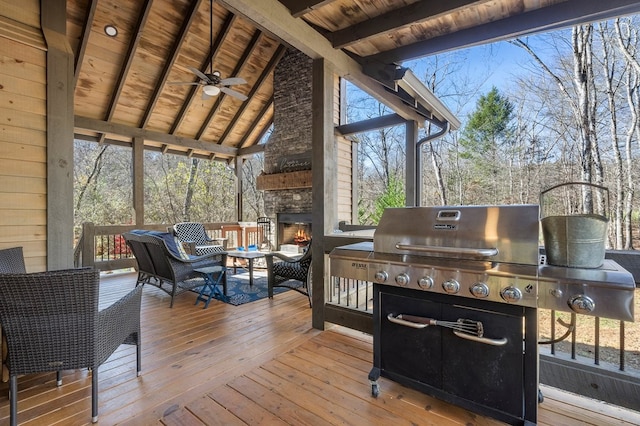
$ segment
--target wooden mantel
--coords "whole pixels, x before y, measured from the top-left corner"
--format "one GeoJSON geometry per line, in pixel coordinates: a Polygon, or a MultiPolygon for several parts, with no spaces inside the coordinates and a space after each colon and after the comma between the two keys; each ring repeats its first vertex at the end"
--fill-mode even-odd
{"type": "Polygon", "coordinates": [[[298,171],[260,175],[257,177],[256,186],[258,190],[274,190],[289,189],[312,188],[312,170],[301,170],[303,171],[298,171]]]}

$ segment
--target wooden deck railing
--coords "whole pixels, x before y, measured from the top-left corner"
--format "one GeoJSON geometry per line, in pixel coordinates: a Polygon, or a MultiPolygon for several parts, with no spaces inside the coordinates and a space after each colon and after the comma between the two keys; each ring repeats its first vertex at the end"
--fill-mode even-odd
{"type": "MultiPolygon", "coordinates": [[[[103,271],[108,271],[131,268],[135,267],[136,263],[122,236],[123,233],[136,229],[141,229],[161,231],[167,231],[173,225],[167,224],[145,225],[146,226],[124,225],[100,226],[85,222],[82,227],[82,231],[74,251],[74,263],[76,267],[85,266],[91,266],[103,271]]],[[[250,245],[256,244],[261,241],[260,228],[256,226],[242,226],[237,223],[204,223],[205,229],[211,238],[227,238],[227,249],[233,249],[242,245],[245,249],[250,245]]]]}

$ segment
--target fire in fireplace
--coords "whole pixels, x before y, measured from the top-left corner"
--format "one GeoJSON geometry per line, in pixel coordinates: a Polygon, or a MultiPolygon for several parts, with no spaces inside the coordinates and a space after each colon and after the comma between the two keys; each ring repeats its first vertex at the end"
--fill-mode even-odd
{"type": "Polygon", "coordinates": [[[277,213],[277,220],[278,237],[277,244],[280,245],[287,245],[292,244],[301,247],[308,245],[312,237],[311,228],[311,213],[277,213]]]}

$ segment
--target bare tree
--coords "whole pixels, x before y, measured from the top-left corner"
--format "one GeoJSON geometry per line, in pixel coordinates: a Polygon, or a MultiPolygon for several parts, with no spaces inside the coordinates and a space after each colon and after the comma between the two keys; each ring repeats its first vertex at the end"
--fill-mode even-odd
{"type": "Polygon", "coordinates": [[[614,23],[618,48],[622,53],[627,63],[632,69],[627,74],[626,95],[627,103],[631,116],[625,139],[625,148],[626,154],[625,158],[626,180],[626,193],[623,210],[624,221],[625,249],[633,249],[632,213],[635,190],[633,175],[632,152],[632,143],[635,134],[636,140],[640,140],[640,71],[640,63],[637,57],[638,49],[638,27],[629,19],[616,19],[614,23]]]}

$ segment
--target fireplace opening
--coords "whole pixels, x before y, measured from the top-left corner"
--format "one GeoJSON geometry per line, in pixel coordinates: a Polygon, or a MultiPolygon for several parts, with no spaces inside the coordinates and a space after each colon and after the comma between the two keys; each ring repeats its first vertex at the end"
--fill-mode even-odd
{"type": "Polygon", "coordinates": [[[278,239],[279,249],[285,251],[300,250],[308,245],[311,240],[312,235],[311,218],[311,213],[278,213],[277,216],[278,239]]]}

